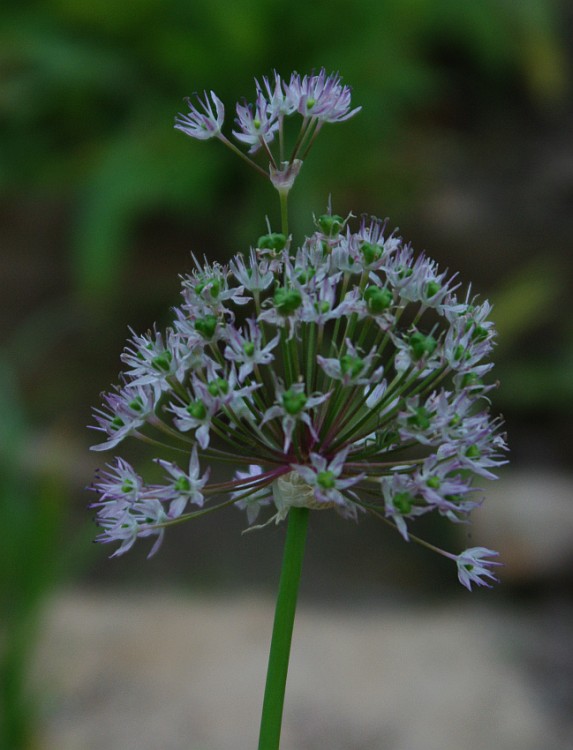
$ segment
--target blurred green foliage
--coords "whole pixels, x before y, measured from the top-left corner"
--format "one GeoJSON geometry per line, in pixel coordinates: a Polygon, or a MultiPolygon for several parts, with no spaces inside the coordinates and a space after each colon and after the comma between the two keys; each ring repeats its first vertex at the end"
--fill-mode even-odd
{"type": "Polygon", "coordinates": [[[556,310],[567,304],[569,296],[566,278],[553,258],[546,258],[520,267],[496,294],[496,302],[492,316],[498,332],[498,363],[496,374],[503,386],[500,400],[505,406],[518,411],[555,411],[563,415],[573,413],[573,324],[570,319],[564,318],[556,329],[558,341],[549,354],[545,351],[530,351],[516,359],[515,352],[522,348],[531,333],[548,324],[551,329],[556,310]]]}
{"type": "Polygon", "coordinates": [[[0,510],[4,530],[0,554],[0,747],[12,750],[28,750],[35,747],[35,731],[38,718],[37,697],[30,684],[30,668],[41,620],[42,607],[49,593],[69,562],[68,555],[70,545],[64,543],[65,522],[68,514],[68,499],[62,477],[48,467],[44,467],[32,453],[33,442],[20,396],[15,371],[5,358],[0,363],[0,510]]]}
{"type": "MultiPolygon", "coordinates": [[[[194,144],[170,127],[185,94],[214,88],[227,105],[227,128],[233,116],[231,109],[238,95],[253,96],[252,78],[276,70],[287,76],[293,68],[303,73],[321,66],[342,71],[346,81],[355,84],[355,102],[367,103],[358,126],[348,122],[345,133],[333,130],[317,150],[300,193],[301,200],[325,206],[324,185],[339,196],[383,192],[386,205],[409,196],[425,159],[412,148],[408,135],[413,115],[457,84],[447,75],[442,56],[456,53],[469,68],[472,91],[462,93],[487,100],[509,79],[517,78],[542,105],[562,91],[564,85],[562,51],[557,41],[556,6],[549,0],[459,2],[455,0],[362,0],[350,6],[341,0],[321,0],[310,5],[302,0],[252,0],[240,4],[224,0],[90,0],[30,0],[23,4],[13,0],[4,4],[0,36],[0,112],[4,155],[0,169],[0,190],[5,192],[42,190],[61,195],[74,209],[73,262],[77,289],[84,295],[101,298],[120,290],[131,231],[144,214],[158,212],[210,218],[237,181],[236,166],[216,144],[194,144]],[[369,146],[348,152],[348,145],[357,132],[369,146]],[[344,170],[340,170],[339,143],[347,144],[344,170]],[[405,176],[404,160],[411,162],[405,176]]],[[[239,209],[228,218],[238,242],[258,231],[243,217],[253,203],[271,211],[259,186],[252,179],[241,186],[239,209]]]]}

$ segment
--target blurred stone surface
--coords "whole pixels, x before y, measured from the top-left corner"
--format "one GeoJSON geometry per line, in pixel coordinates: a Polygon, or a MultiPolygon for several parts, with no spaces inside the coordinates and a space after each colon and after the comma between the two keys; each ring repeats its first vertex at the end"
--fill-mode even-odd
{"type": "MultiPolygon", "coordinates": [[[[314,607],[303,601],[298,611],[288,685],[281,750],[537,750],[570,750],[573,725],[568,698],[552,696],[553,679],[542,679],[526,658],[545,640],[543,618],[502,608],[492,609],[461,591],[455,605],[433,607],[364,606],[351,610],[314,607]]],[[[37,661],[35,682],[44,697],[45,719],[41,748],[54,750],[255,750],[274,603],[266,597],[184,598],[150,592],[148,596],[67,594],[52,603],[37,661]]],[[[562,669],[572,667],[571,611],[552,617],[551,655],[562,670],[560,685],[571,678],[562,669]],[[554,628],[561,618],[561,631],[554,628]]],[[[544,665],[552,661],[540,650],[544,665]]]]}
{"type": "Polygon", "coordinates": [[[488,482],[485,490],[486,502],[472,517],[472,545],[482,545],[501,551],[501,559],[505,567],[499,572],[503,580],[519,583],[564,579],[573,582],[573,475],[539,469],[513,471],[509,469],[500,472],[501,478],[495,482],[488,482]]]}

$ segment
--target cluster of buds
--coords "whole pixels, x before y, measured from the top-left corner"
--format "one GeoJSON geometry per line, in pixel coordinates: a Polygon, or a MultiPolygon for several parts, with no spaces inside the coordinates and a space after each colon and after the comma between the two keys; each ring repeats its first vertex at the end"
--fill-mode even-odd
{"type": "MultiPolygon", "coordinates": [[[[158,446],[173,460],[155,459],[165,474],[162,483],[148,483],[120,457],[100,474],[94,485],[101,542],[118,542],[114,556],[126,552],[138,537],[156,537],[150,555],[158,549],[167,527],[230,505],[245,510],[250,527],[284,520],[293,506],[335,511],[352,520],[364,511],[382,518],[407,540],[416,539],[409,530],[416,517],[434,512],[458,524],[482,501],[475,477],[493,479],[506,449],[499,419],[490,417],[486,377],[495,334],[489,315],[491,306],[459,291],[460,283],[374,218],[365,217],[355,225],[330,211],[314,220],[314,231],[297,247],[285,232],[265,233],[246,254],[236,254],[227,265],[194,259],[195,269],[182,279],[182,300],[171,328],[134,336],[121,357],[126,366],[120,386],[104,396],[104,407],[96,411],[97,428],[106,436],[95,450],[113,449],[129,435],[158,446]],[[231,462],[237,469],[233,480],[221,482],[210,481],[209,466],[215,461],[231,462]]],[[[238,105],[239,137],[253,147],[268,146],[284,115],[296,110],[309,121],[338,121],[352,115],[348,88],[323,73],[310,77],[293,76],[287,86],[278,77],[258,87],[257,106],[238,105]],[[246,139],[257,130],[259,141],[246,139]]],[[[480,546],[455,555],[422,542],[455,562],[462,585],[489,585],[496,553],[480,546]]],[[[212,93],[215,111],[206,102],[202,116],[194,109],[186,125],[197,138],[219,137],[224,107],[212,93]]]]}

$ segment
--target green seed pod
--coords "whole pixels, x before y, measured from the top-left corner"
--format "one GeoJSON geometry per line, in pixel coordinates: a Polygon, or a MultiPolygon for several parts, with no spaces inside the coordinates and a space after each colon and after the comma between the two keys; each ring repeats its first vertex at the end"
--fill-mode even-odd
{"type": "Polygon", "coordinates": [[[440,291],[441,287],[436,281],[430,281],[427,285],[425,290],[427,299],[429,299],[433,297],[440,291]]]}
{"type": "Polygon", "coordinates": [[[125,422],[123,420],[120,416],[117,415],[111,420],[110,425],[113,430],[118,430],[125,426],[125,422]]]}
{"type": "Polygon", "coordinates": [[[300,413],[304,408],[308,399],[304,393],[297,392],[290,389],[283,394],[282,399],[283,405],[287,413],[294,416],[300,413]]]}
{"type": "Polygon", "coordinates": [[[317,221],[322,232],[329,237],[335,237],[339,235],[344,225],[344,221],[342,217],[337,215],[324,214],[319,217],[317,221]]]}
{"type": "Polygon", "coordinates": [[[191,489],[191,485],[188,478],[184,476],[180,476],[176,481],[173,486],[176,491],[181,492],[187,492],[191,489]]]}
{"type": "Polygon", "coordinates": [[[152,366],[156,371],[169,373],[173,357],[172,353],[166,350],[166,351],[152,359],[152,366]]]}
{"type": "Polygon", "coordinates": [[[228,394],[229,390],[229,382],[222,378],[216,378],[208,384],[207,388],[210,394],[215,397],[228,394]]]}
{"type": "Polygon", "coordinates": [[[191,402],[186,408],[187,411],[192,418],[199,420],[203,420],[207,414],[207,410],[205,405],[202,400],[196,400],[198,401],[191,402]]]}
{"type": "Polygon", "coordinates": [[[290,315],[298,309],[302,303],[302,298],[301,293],[294,289],[282,288],[276,291],[273,298],[275,306],[279,313],[286,316],[290,315]]]}
{"type": "Polygon", "coordinates": [[[205,339],[211,339],[215,332],[217,326],[218,320],[216,316],[208,314],[201,318],[195,322],[194,327],[205,339]]]}
{"type": "Polygon", "coordinates": [[[470,458],[471,459],[477,459],[481,456],[481,452],[478,447],[478,446],[474,444],[475,445],[470,445],[466,451],[465,452],[466,457],[470,458]]]}
{"type": "Polygon", "coordinates": [[[281,251],[286,245],[287,239],[285,235],[281,233],[269,233],[258,238],[257,247],[261,249],[266,249],[276,251],[281,251]]]}
{"type": "Polygon", "coordinates": [[[361,358],[346,354],[341,357],[340,360],[341,372],[344,374],[349,374],[353,378],[357,377],[364,370],[364,362],[361,358]]]}
{"type": "Polygon", "coordinates": [[[326,490],[335,488],[336,482],[336,478],[334,472],[327,470],[318,472],[316,481],[318,485],[322,488],[326,490]]]}
{"type": "Polygon", "coordinates": [[[403,515],[407,515],[411,512],[414,502],[414,498],[410,493],[406,492],[398,492],[394,495],[393,502],[394,508],[403,515]]]}
{"type": "Polygon", "coordinates": [[[393,300],[393,293],[387,288],[382,289],[373,285],[369,285],[364,292],[364,299],[366,300],[368,309],[372,314],[380,314],[389,308],[393,300]]]}
{"type": "Polygon", "coordinates": [[[424,407],[420,407],[415,409],[415,414],[411,415],[407,420],[408,424],[412,425],[422,430],[426,430],[430,427],[432,414],[424,407]]]}
{"type": "Polygon", "coordinates": [[[382,253],[382,248],[378,245],[371,243],[365,242],[360,246],[360,251],[363,256],[365,264],[368,265],[373,263],[381,257],[382,253]]]}
{"type": "Polygon", "coordinates": [[[419,360],[426,355],[431,355],[435,350],[437,346],[436,340],[431,336],[426,336],[420,332],[414,332],[409,339],[409,344],[415,360],[419,360]]]}

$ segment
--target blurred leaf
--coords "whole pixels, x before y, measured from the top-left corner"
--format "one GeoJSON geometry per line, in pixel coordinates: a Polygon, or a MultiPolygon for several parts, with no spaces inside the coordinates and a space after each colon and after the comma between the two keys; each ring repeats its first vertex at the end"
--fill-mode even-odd
{"type": "Polygon", "coordinates": [[[114,0],[93,0],[88,3],[79,3],[74,0],[53,0],[50,4],[54,12],[64,21],[73,22],[92,29],[99,30],[112,34],[130,34],[139,26],[148,27],[152,25],[158,13],[167,13],[171,4],[162,0],[125,0],[119,3],[114,0]]]}
{"type": "Polygon", "coordinates": [[[143,210],[161,207],[172,212],[184,209],[198,211],[203,207],[218,176],[217,159],[204,158],[205,152],[198,158],[180,159],[183,136],[169,128],[166,122],[154,129],[147,128],[142,119],[132,131],[121,133],[116,140],[110,143],[87,188],[84,198],[84,209],[79,217],[76,229],[76,246],[77,250],[75,270],[78,288],[89,297],[109,294],[119,284],[124,269],[125,253],[129,246],[136,219],[140,216],[143,210]]]}
{"type": "Polygon", "coordinates": [[[104,55],[100,46],[92,40],[78,38],[54,25],[50,19],[41,20],[25,16],[4,21],[0,31],[0,70],[5,71],[0,83],[0,112],[20,120],[41,118],[45,112],[73,108],[77,102],[69,95],[74,91],[85,96],[86,101],[92,101],[99,92],[119,92],[121,83],[129,79],[132,72],[131,64],[119,50],[106,50],[104,55]],[[64,99],[53,99],[56,94],[64,99]]]}
{"type": "Polygon", "coordinates": [[[25,451],[30,449],[31,442],[26,425],[26,419],[21,402],[14,370],[4,361],[0,359],[0,411],[4,417],[0,421],[0,508],[5,528],[9,530],[0,546],[0,610],[14,617],[34,608],[44,589],[52,582],[51,578],[61,556],[57,549],[57,543],[65,511],[65,494],[57,477],[36,475],[26,467],[36,465],[34,461],[25,461],[25,451]]]}
{"type": "Polygon", "coordinates": [[[62,538],[67,508],[67,500],[62,481],[58,476],[40,475],[34,471],[35,461],[25,461],[25,451],[32,449],[21,401],[15,372],[5,359],[0,359],[0,488],[0,510],[4,532],[0,552],[0,620],[2,624],[2,638],[0,642],[0,747],[16,750],[27,750],[32,746],[35,721],[35,700],[29,689],[28,669],[32,652],[35,646],[41,607],[62,569],[62,563],[69,549],[62,538]]]}
{"type": "Polygon", "coordinates": [[[566,95],[570,76],[564,44],[556,43],[561,33],[558,22],[559,3],[552,0],[522,0],[518,4],[510,3],[508,7],[511,25],[515,31],[514,39],[517,54],[520,56],[525,78],[532,94],[543,106],[548,100],[555,100],[566,95]]]}
{"type": "Polygon", "coordinates": [[[530,413],[534,410],[557,410],[561,415],[573,413],[573,341],[571,348],[563,357],[530,362],[521,361],[500,364],[496,369],[502,384],[499,401],[505,406],[521,411],[525,410],[530,413]]]}
{"type": "Polygon", "coordinates": [[[497,291],[492,316],[499,335],[497,348],[508,348],[518,343],[520,337],[529,334],[532,328],[538,328],[554,316],[553,302],[561,296],[564,291],[566,280],[557,265],[549,260],[536,261],[522,268],[508,281],[503,289],[497,291]]]}

